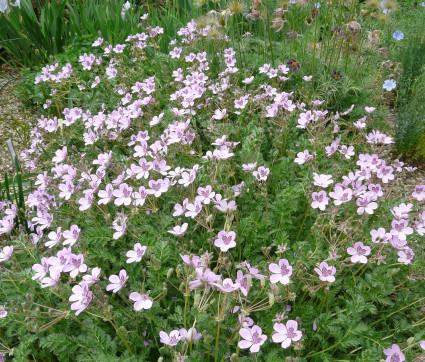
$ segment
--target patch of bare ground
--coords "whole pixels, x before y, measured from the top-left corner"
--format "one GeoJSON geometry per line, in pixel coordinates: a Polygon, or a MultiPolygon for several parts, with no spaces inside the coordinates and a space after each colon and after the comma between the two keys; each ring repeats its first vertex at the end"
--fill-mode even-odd
{"type": "MultiPolygon", "coordinates": [[[[21,77],[12,68],[0,63],[0,181],[4,179],[5,171],[11,177],[14,173],[14,166],[6,144],[6,140],[11,138],[19,159],[19,155],[28,145],[24,144],[26,138],[19,124],[23,125],[33,124],[35,117],[30,111],[26,110],[24,106],[15,94],[15,91],[21,80],[21,77]]],[[[26,171],[23,163],[20,164],[24,173],[26,171]]]]}

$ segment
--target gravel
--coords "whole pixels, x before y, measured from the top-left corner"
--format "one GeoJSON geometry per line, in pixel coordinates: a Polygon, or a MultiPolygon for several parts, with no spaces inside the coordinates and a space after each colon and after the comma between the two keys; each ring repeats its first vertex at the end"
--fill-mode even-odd
{"type": "MultiPolygon", "coordinates": [[[[28,145],[23,144],[22,134],[22,130],[19,129],[18,124],[33,123],[36,116],[25,110],[25,106],[21,103],[15,94],[15,90],[21,80],[15,78],[19,76],[13,69],[1,63],[0,68],[0,181],[4,180],[4,173],[7,172],[9,176],[13,176],[14,172],[13,163],[6,145],[6,139],[11,138],[18,156],[28,145]]],[[[21,167],[25,173],[24,165],[21,162],[21,167]]]]}

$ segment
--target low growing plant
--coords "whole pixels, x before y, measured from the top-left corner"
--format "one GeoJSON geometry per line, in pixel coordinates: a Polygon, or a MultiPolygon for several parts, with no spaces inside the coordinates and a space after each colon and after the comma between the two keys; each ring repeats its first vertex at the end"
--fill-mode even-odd
{"type": "Polygon", "coordinates": [[[225,35],[218,37],[213,55],[201,48],[214,24],[200,29],[193,20],[180,30],[167,55],[158,50],[163,28],[150,26],[144,14],[145,25],[121,44],[111,44],[99,37],[75,63],[46,65],[34,80],[46,91],[45,112],[31,133],[32,145],[22,155],[28,168],[37,173],[36,188],[26,201],[29,234],[13,228],[16,214],[9,204],[1,204],[1,261],[0,340],[3,352],[21,359],[98,361],[187,360],[279,361],[283,359],[317,361],[349,359],[367,361],[424,358],[424,269],[425,185],[404,185],[402,179],[417,170],[397,160],[386,159],[384,154],[394,139],[374,128],[380,117],[373,105],[352,106],[342,112],[325,109],[323,100],[303,91],[312,81],[310,74],[300,74],[306,65],[291,56],[280,64],[245,65],[225,35]]]}

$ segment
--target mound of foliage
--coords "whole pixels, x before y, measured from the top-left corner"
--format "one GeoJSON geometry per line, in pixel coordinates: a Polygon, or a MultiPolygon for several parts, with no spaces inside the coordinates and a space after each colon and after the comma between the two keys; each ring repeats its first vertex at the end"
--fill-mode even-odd
{"type": "Polygon", "coordinates": [[[282,359],[320,361],[340,359],[370,361],[386,358],[391,361],[424,357],[424,277],[425,185],[402,186],[403,178],[416,169],[384,158],[384,152],[394,140],[372,126],[382,117],[372,106],[354,105],[342,112],[325,109],[323,101],[307,92],[313,79],[296,59],[274,65],[265,63],[258,68],[242,62],[227,36],[218,31],[213,43],[208,41],[215,24],[200,28],[194,20],[178,31],[179,40],[172,41],[168,55],[157,50],[164,29],[150,26],[146,14],[139,32],[114,45],[99,37],[74,63],[46,65],[34,80],[46,112],[31,132],[31,145],[21,156],[36,175],[36,187],[26,200],[26,225],[18,224],[24,210],[7,200],[0,204],[1,269],[0,334],[1,351],[20,360],[100,361],[189,360],[278,361],[282,359]]]}

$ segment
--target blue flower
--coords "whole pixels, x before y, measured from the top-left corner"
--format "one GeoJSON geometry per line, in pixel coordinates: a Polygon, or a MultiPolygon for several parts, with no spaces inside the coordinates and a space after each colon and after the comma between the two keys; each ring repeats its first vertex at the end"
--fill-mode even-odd
{"type": "Polygon", "coordinates": [[[399,41],[400,40],[404,39],[404,35],[403,32],[397,30],[397,32],[396,30],[393,34],[393,38],[399,41]]]}
{"type": "Polygon", "coordinates": [[[317,1],[314,5],[316,9],[317,7],[317,9],[321,7],[321,4],[318,2],[317,1]]]}
{"type": "Polygon", "coordinates": [[[396,88],[396,81],[391,79],[389,80],[385,80],[383,85],[383,89],[388,90],[386,91],[390,91],[396,88]]]}

